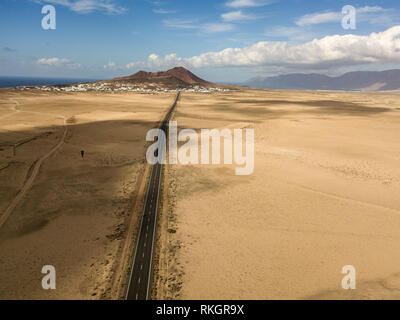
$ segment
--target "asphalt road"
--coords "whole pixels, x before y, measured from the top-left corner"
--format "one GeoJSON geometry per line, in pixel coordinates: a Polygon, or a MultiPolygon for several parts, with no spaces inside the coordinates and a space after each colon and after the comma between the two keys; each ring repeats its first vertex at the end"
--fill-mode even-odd
{"type": "MultiPolygon", "coordinates": [[[[160,199],[160,191],[163,169],[163,165],[155,163],[152,167],[142,217],[135,253],[130,276],[126,298],[128,300],[147,300],[151,298],[152,279],[153,269],[153,258],[157,221],[158,210],[160,199]]],[[[180,97],[179,92],[175,101],[162,123],[160,129],[167,133],[168,123],[180,97]]]]}

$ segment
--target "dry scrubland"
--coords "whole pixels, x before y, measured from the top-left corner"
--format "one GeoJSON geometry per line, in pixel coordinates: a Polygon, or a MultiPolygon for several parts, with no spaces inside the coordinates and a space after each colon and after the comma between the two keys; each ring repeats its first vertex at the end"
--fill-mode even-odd
{"type": "Polygon", "coordinates": [[[131,221],[134,202],[145,167],[145,138],[147,131],[159,121],[173,100],[174,94],[147,95],[131,94],[92,94],[78,93],[70,94],[33,92],[23,93],[11,90],[0,90],[0,214],[2,214],[32,174],[38,161],[52,150],[63,138],[67,125],[68,129],[61,147],[44,160],[30,190],[16,207],[0,230],[0,299],[12,298],[55,299],[83,299],[118,298],[118,292],[112,292],[122,252],[122,246],[126,231],[131,222],[137,226],[135,218],[131,221]],[[44,265],[54,265],[57,273],[57,291],[44,291],[41,287],[41,270],[44,265]],[[85,150],[85,160],[81,159],[80,150],[85,150]],[[16,155],[13,157],[13,145],[16,145],[16,155]]]}
{"type": "Polygon", "coordinates": [[[162,225],[171,230],[160,237],[161,245],[157,294],[159,298],[210,299],[304,299],[400,298],[400,96],[395,94],[276,91],[247,90],[243,92],[208,95],[185,94],[182,98],[175,118],[181,128],[255,128],[255,173],[247,177],[234,176],[234,166],[207,167],[203,166],[169,166],[165,184],[169,206],[164,206],[162,225]],[[341,290],[342,268],[346,265],[355,265],[357,272],[357,291],[341,290]]]}

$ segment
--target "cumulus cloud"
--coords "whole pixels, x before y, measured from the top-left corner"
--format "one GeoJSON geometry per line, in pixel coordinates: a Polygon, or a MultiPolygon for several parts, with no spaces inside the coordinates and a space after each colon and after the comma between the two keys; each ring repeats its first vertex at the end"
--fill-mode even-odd
{"type": "Polygon", "coordinates": [[[42,65],[40,66],[55,67],[62,67],[77,68],[81,66],[80,64],[73,62],[68,59],[64,58],[59,58],[55,57],[53,58],[41,58],[37,60],[37,64],[42,65]]]}
{"type": "Polygon", "coordinates": [[[63,6],[68,8],[73,11],[82,14],[87,14],[96,11],[101,11],[110,14],[123,14],[127,9],[117,5],[114,0],[35,0],[35,2],[42,3],[46,3],[63,6]]]}
{"type": "Polygon", "coordinates": [[[116,67],[116,63],[114,62],[109,62],[108,64],[104,65],[104,68],[105,70],[110,69],[114,69],[116,67]]]}
{"type": "Polygon", "coordinates": [[[363,36],[350,34],[329,36],[296,45],[281,41],[273,42],[259,42],[249,47],[237,48],[229,48],[216,52],[207,52],[196,56],[185,58],[180,57],[175,54],[170,54],[164,57],[153,54],[144,62],[130,64],[135,66],[140,65],[156,69],[170,67],[179,65],[191,68],[218,67],[252,67],[261,68],[265,67],[282,68],[289,70],[296,70],[300,68],[317,69],[326,69],[377,63],[400,63],[400,26],[395,26],[383,32],[363,36]]]}
{"type": "Polygon", "coordinates": [[[145,67],[145,63],[143,62],[132,62],[125,65],[126,69],[132,69],[140,67],[145,67]]]}
{"type": "Polygon", "coordinates": [[[41,65],[54,66],[58,66],[69,63],[70,61],[70,60],[63,58],[41,58],[37,60],[37,63],[41,65]]]}

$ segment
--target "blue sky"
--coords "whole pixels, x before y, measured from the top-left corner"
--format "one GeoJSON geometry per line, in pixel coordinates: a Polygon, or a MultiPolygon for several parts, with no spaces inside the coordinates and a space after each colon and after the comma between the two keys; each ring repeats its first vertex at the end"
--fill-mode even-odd
{"type": "Polygon", "coordinates": [[[400,29],[400,2],[393,0],[382,1],[290,0],[226,0],[218,1],[158,0],[1,0],[0,5],[0,75],[105,78],[130,74],[140,70],[163,70],[179,65],[185,66],[204,78],[214,81],[244,81],[251,77],[296,72],[318,72],[328,74],[335,74],[353,70],[377,70],[400,67],[400,29]],[[349,4],[357,9],[357,26],[355,30],[345,30],[342,26],[342,7],[349,4]],[[57,30],[42,30],[42,6],[49,4],[55,6],[57,30]]]}

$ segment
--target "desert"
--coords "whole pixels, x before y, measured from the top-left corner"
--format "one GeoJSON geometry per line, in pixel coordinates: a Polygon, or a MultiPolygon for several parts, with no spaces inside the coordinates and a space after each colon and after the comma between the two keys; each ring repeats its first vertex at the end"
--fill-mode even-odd
{"type": "Polygon", "coordinates": [[[58,313],[84,316],[79,307],[88,308],[90,317],[118,317],[118,312],[145,319],[171,317],[175,319],[232,318],[258,319],[262,315],[295,313],[298,318],[303,306],[307,318],[315,314],[322,301],[325,313],[360,317],[361,311],[381,317],[388,307],[370,301],[400,299],[400,2],[393,0],[343,2],[314,0],[206,0],[202,1],[50,0],[8,0],[0,2],[0,20],[3,30],[0,42],[0,302],[15,316],[24,311],[33,314],[35,307],[42,318],[46,305],[59,304],[58,313]]]}
{"type": "Polygon", "coordinates": [[[162,228],[169,231],[160,236],[160,254],[158,272],[157,299],[254,299],[258,300],[295,299],[398,299],[400,252],[399,242],[400,212],[399,122],[400,116],[400,102],[398,93],[378,93],[311,91],[261,90],[246,89],[235,93],[220,93],[204,96],[189,93],[183,96],[175,115],[179,127],[200,130],[204,128],[253,128],[255,132],[255,172],[248,176],[236,176],[234,166],[177,165],[168,167],[164,184],[167,195],[163,199],[162,228]],[[343,290],[342,285],[342,268],[349,265],[354,266],[357,276],[357,290],[343,290]]]}
{"type": "MultiPolygon", "coordinates": [[[[399,130],[400,102],[398,93],[270,90],[237,88],[229,91],[200,93],[183,91],[172,116],[179,129],[193,129],[201,136],[201,129],[255,129],[254,173],[244,176],[235,175],[235,164],[165,165],[162,183],[162,196],[155,244],[154,277],[150,298],[158,299],[398,299],[400,252],[398,231],[400,226],[400,167],[399,130]],[[342,290],[343,266],[353,265],[357,272],[357,290],[342,290]]],[[[144,94],[133,92],[47,92],[38,90],[1,89],[0,94],[0,209],[3,222],[0,232],[0,299],[124,299],[150,170],[146,159],[146,132],[158,126],[176,97],[175,92],[144,94]],[[47,291],[41,287],[43,265],[54,265],[57,271],[57,290],[47,291]],[[32,182],[5,219],[4,214],[28,182],[32,182]]]]}
{"type": "Polygon", "coordinates": [[[175,96],[167,93],[158,95],[90,93],[57,93],[34,90],[22,92],[16,89],[1,89],[0,94],[0,208],[2,223],[0,234],[0,299],[118,299],[123,297],[129,263],[138,226],[137,216],[132,215],[141,185],[147,178],[145,156],[146,144],[145,135],[161,118],[175,96]],[[41,270],[44,265],[55,266],[57,277],[57,290],[44,291],[41,284],[42,275],[41,270]],[[4,216],[9,206],[30,180],[39,161],[43,161],[30,187],[10,212],[4,216]],[[82,160],[81,151],[85,152],[82,160]]]}

